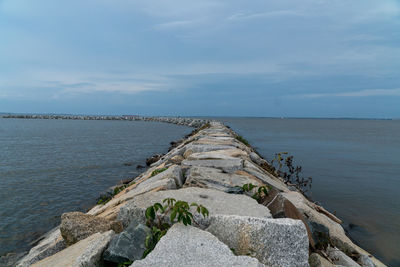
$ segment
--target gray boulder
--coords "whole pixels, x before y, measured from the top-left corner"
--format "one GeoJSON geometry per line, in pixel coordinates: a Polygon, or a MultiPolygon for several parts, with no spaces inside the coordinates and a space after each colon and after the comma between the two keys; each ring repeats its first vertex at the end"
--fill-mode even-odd
{"type": "Polygon", "coordinates": [[[235,256],[229,248],[215,237],[209,233],[193,227],[180,224],[175,224],[158,243],[155,248],[145,259],[133,262],[132,267],[147,266],[179,267],[194,266],[203,267],[216,266],[249,266],[247,267],[255,266],[259,267],[263,265],[253,258],[245,256],[235,256]]]}
{"type": "Polygon", "coordinates": [[[298,266],[308,266],[308,239],[307,232],[304,225],[300,220],[284,219],[270,219],[231,215],[218,215],[211,218],[210,226],[206,230],[210,232],[240,255],[249,255],[255,257],[262,263],[268,266],[285,266],[289,267],[298,266]]]}
{"type": "Polygon", "coordinates": [[[358,264],[364,267],[376,267],[376,266],[373,262],[369,256],[365,255],[361,255],[358,260],[357,263],[360,263],[358,264]]]}
{"type": "Polygon", "coordinates": [[[194,186],[206,188],[210,188],[219,190],[227,192],[231,192],[235,187],[240,187],[246,184],[251,183],[255,185],[261,185],[261,181],[250,175],[244,175],[233,173],[225,173],[221,170],[213,168],[203,167],[198,167],[196,166],[189,169],[186,180],[185,186],[194,186]]]}
{"type": "Polygon", "coordinates": [[[61,219],[60,231],[62,236],[68,245],[71,245],[95,233],[108,231],[113,230],[118,233],[122,231],[122,223],[109,220],[104,218],[91,215],[85,214],[81,212],[70,212],[62,214],[61,219]]]}
{"type": "Polygon", "coordinates": [[[104,251],[109,243],[113,235],[113,230],[103,233],[97,233],[90,236],[59,252],[36,263],[31,266],[36,267],[47,267],[51,266],[64,267],[86,267],[103,266],[103,262],[101,256],[104,251]]]}
{"type": "Polygon", "coordinates": [[[206,159],[202,160],[185,160],[180,163],[184,166],[190,166],[207,167],[216,168],[224,171],[228,173],[232,173],[238,170],[244,169],[243,168],[243,160],[238,158],[231,158],[229,159],[216,159],[210,160],[206,159]]]}
{"type": "Polygon", "coordinates": [[[60,251],[66,247],[66,243],[62,237],[59,228],[56,228],[46,234],[46,237],[30,250],[28,254],[18,261],[16,265],[18,267],[27,267],[40,260],[50,256],[60,251]]]}
{"type": "MultiPolygon", "coordinates": [[[[166,198],[174,198],[177,200],[187,201],[189,203],[195,202],[204,206],[209,210],[210,216],[221,214],[230,215],[239,215],[266,218],[271,218],[268,208],[257,203],[257,201],[245,195],[238,195],[225,193],[217,190],[192,187],[175,190],[170,190],[154,192],[149,192],[135,197],[120,209],[118,216],[118,220],[121,220],[127,226],[132,221],[137,221],[141,223],[145,223],[145,218],[144,213],[146,208],[157,202],[161,203],[166,198]]],[[[206,227],[209,223],[209,218],[204,219],[195,213],[195,219],[201,226],[206,227]]]]}
{"type": "Polygon", "coordinates": [[[328,256],[332,261],[335,265],[340,265],[348,267],[359,267],[361,266],[344,253],[338,249],[336,248],[328,247],[326,251],[326,252],[328,256]]]}
{"type": "Polygon", "coordinates": [[[132,261],[142,259],[143,253],[146,249],[145,245],[145,241],[146,237],[151,231],[147,226],[133,222],[132,222],[127,229],[126,229],[118,235],[115,235],[103,255],[103,259],[107,261],[118,263],[122,263],[126,262],[130,260],[132,261]]]}

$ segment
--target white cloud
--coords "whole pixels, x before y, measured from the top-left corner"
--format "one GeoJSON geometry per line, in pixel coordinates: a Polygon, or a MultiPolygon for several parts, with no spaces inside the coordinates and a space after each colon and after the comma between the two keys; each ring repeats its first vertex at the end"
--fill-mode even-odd
{"type": "Polygon", "coordinates": [[[331,93],[311,94],[307,94],[288,96],[289,97],[311,98],[316,98],[337,97],[359,97],[380,96],[400,96],[400,88],[395,88],[397,89],[368,89],[364,90],[347,92],[335,93],[331,93]]]}
{"type": "Polygon", "coordinates": [[[300,12],[292,10],[279,10],[275,11],[258,13],[248,13],[250,14],[242,13],[238,13],[228,17],[227,19],[230,20],[247,20],[251,19],[268,18],[274,17],[289,16],[301,16],[304,14],[300,12]]]}

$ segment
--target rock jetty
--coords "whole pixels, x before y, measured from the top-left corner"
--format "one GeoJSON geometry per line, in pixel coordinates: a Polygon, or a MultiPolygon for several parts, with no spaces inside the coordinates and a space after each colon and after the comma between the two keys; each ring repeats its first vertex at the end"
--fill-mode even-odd
{"type": "MultiPolygon", "coordinates": [[[[339,219],[321,207],[310,201],[291,186],[290,189],[281,178],[268,172],[268,163],[258,155],[254,149],[240,141],[236,133],[221,123],[212,121],[204,124],[189,136],[178,143],[166,154],[161,156],[145,172],[138,176],[108,202],[94,207],[86,214],[76,213],[63,214],[61,226],[53,231],[16,264],[20,267],[31,266],[114,266],[121,264],[125,266],[309,266],[315,267],[348,266],[385,266],[370,254],[356,245],[346,236],[339,219]],[[142,257],[154,228],[148,228],[148,208],[156,203],[160,203],[169,198],[194,203],[207,208],[209,216],[195,214],[195,207],[191,207],[194,216],[192,225],[174,223],[146,257],[142,257]],[[254,198],[253,192],[245,189],[249,184],[266,189],[262,196],[254,198]]],[[[169,214],[159,220],[169,221],[169,214]]]]}
{"type": "Polygon", "coordinates": [[[160,116],[156,117],[148,116],[128,115],[116,116],[105,116],[75,115],[54,115],[18,114],[9,114],[7,115],[3,115],[2,118],[33,119],[44,119],[67,120],[112,120],[135,121],[146,121],[163,122],[192,127],[199,127],[204,124],[208,122],[208,120],[194,118],[178,117],[166,117],[160,116]]]}

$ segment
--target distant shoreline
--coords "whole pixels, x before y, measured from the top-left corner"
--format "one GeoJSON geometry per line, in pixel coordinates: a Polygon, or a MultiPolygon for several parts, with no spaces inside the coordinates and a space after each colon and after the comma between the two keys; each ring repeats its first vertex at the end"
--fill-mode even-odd
{"type": "Polygon", "coordinates": [[[185,119],[192,120],[193,118],[203,120],[209,120],[213,118],[239,118],[260,119],[264,118],[273,119],[294,119],[317,120],[390,120],[388,121],[400,120],[400,118],[367,118],[345,117],[280,117],[258,116],[212,116],[214,117],[206,116],[152,116],[130,115],[98,115],[76,114],[63,114],[29,113],[14,113],[0,112],[0,118],[12,118],[35,119],[64,119],[87,120],[152,120],[149,118],[180,118],[185,119]]]}

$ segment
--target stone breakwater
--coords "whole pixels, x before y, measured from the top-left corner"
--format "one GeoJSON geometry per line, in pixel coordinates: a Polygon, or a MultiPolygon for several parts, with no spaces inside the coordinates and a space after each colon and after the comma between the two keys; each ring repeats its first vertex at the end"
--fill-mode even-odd
{"type": "Polygon", "coordinates": [[[7,118],[30,119],[47,119],[70,120],[109,120],[132,121],[147,121],[162,122],[171,123],[179,125],[183,125],[196,128],[208,122],[208,120],[194,118],[178,117],[164,117],[160,116],[156,117],[144,116],[131,115],[113,116],[99,116],[77,115],[48,115],[16,114],[10,114],[8,115],[3,115],[2,118],[7,118]]]}
{"type": "Polygon", "coordinates": [[[62,214],[61,225],[50,233],[24,257],[18,262],[16,266],[115,266],[119,263],[130,262],[124,266],[385,266],[381,262],[355,244],[346,236],[339,219],[321,207],[307,200],[301,193],[286,185],[283,180],[266,171],[267,162],[263,159],[250,147],[240,142],[234,132],[219,122],[210,122],[202,126],[180,142],[105,204],[94,206],[88,213],[73,212],[62,214]],[[161,202],[167,198],[197,203],[208,208],[209,217],[201,217],[194,214],[197,223],[192,226],[186,226],[180,223],[174,224],[146,257],[142,260],[146,237],[152,231],[146,225],[145,210],[156,202],[161,202]],[[268,187],[268,193],[256,201],[251,194],[242,189],[245,184],[268,187]]]}

